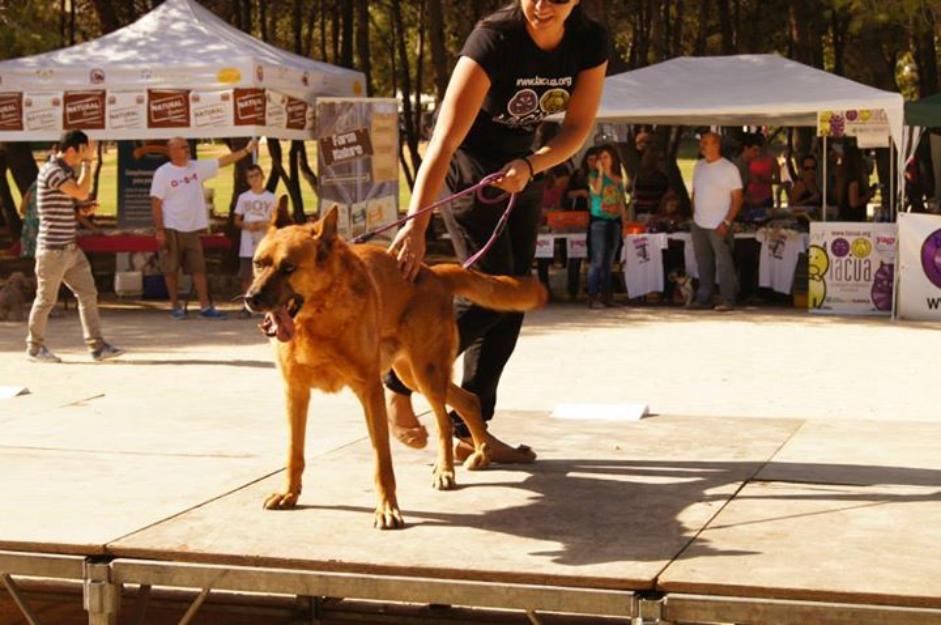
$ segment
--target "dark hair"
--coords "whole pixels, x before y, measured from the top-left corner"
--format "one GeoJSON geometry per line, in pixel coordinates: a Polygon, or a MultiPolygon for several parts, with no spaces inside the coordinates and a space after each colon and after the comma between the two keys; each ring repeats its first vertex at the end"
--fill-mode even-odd
{"type": "Polygon", "coordinates": [[[252,172],[256,171],[263,175],[264,175],[264,173],[261,167],[261,166],[256,163],[254,163],[249,165],[246,169],[246,174],[250,172],[252,172]]]}
{"type": "Polygon", "coordinates": [[[58,143],[57,151],[66,152],[70,147],[78,151],[82,145],[89,145],[89,138],[82,130],[70,130],[63,133],[58,143]]]}
{"type": "Polygon", "coordinates": [[[599,158],[601,153],[607,151],[612,157],[612,173],[618,175],[622,175],[621,169],[622,169],[620,156],[614,145],[610,144],[605,144],[598,147],[599,158]]]}
{"type": "Polygon", "coordinates": [[[601,148],[595,146],[587,149],[584,154],[580,165],[578,169],[579,172],[587,177],[588,171],[588,159],[593,156],[597,156],[601,148]]]}
{"type": "MultiPolygon", "coordinates": [[[[506,5],[478,21],[474,28],[486,28],[507,29],[522,26],[526,23],[519,0],[514,0],[506,5]]],[[[580,4],[574,7],[565,22],[565,26],[573,26],[577,31],[589,26],[592,21],[585,13],[580,4]]]]}
{"type": "Polygon", "coordinates": [[[763,136],[759,133],[744,133],[742,140],[742,149],[750,148],[756,146],[760,147],[764,145],[765,142],[763,136]]]}
{"type": "Polygon", "coordinates": [[[802,168],[804,164],[807,160],[812,160],[814,164],[815,169],[819,163],[817,158],[813,153],[809,153],[800,158],[800,164],[802,168]]]}

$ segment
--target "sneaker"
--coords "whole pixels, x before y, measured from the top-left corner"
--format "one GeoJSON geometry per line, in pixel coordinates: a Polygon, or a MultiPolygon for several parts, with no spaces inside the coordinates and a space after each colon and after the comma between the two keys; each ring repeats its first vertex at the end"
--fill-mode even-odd
{"type": "Polygon", "coordinates": [[[177,307],[170,310],[170,317],[175,320],[182,320],[186,319],[187,315],[186,311],[183,308],[177,307]]]}
{"type": "Polygon", "coordinates": [[[210,308],[201,309],[197,316],[201,319],[222,320],[227,318],[226,314],[217,310],[213,307],[208,307],[210,308]]]}
{"type": "Polygon", "coordinates": [[[91,352],[91,355],[94,360],[99,362],[116,358],[124,354],[124,350],[115,347],[103,341],[100,346],[91,352]]]}
{"type": "Polygon", "coordinates": [[[62,359],[56,356],[45,346],[41,346],[38,348],[32,348],[27,350],[27,359],[32,362],[51,363],[61,363],[62,359]]]}
{"type": "Polygon", "coordinates": [[[729,312],[733,310],[733,307],[729,305],[724,303],[720,303],[713,308],[717,312],[729,312]]]}

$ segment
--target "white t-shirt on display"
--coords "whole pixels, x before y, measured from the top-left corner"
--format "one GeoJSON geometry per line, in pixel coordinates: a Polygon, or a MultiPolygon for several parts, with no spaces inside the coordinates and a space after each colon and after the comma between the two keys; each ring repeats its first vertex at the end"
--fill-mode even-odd
{"type": "Polygon", "coordinates": [[[716,229],[727,216],[731,203],[731,193],[735,190],[742,190],[742,183],[741,176],[737,167],[725,158],[720,158],[710,163],[703,159],[699,160],[694,167],[693,178],[694,208],[694,222],[703,229],[716,229]]]}
{"type": "Polygon", "coordinates": [[[756,234],[756,238],[761,244],[761,249],[759,263],[759,286],[771,288],[778,293],[791,294],[795,271],[799,255],[807,250],[808,244],[808,235],[791,230],[783,230],[761,229],[756,234]]]}
{"type": "MultiPolygon", "coordinates": [[[[250,190],[243,193],[238,197],[235,214],[242,216],[246,224],[271,221],[275,205],[275,195],[267,191],[257,194],[250,190]]],[[[241,233],[239,257],[252,257],[260,241],[266,235],[266,230],[251,231],[243,229],[241,233]]]]}
{"type": "Polygon", "coordinates": [[[162,207],[164,227],[182,232],[194,232],[208,229],[208,216],[202,183],[216,175],[219,167],[217,158],[209,160],[190,160],[185,167],[177,167],[171,163],[164,164],[155,171],[149,195],[162,200],[162,207]]]}
{"type": "Polygon", "coordinates": [[[664,281],[662,251],[668,247],[668,239],[665,233],[628,235],[624,239],[622,258],[624,265],[625,286],[629,297],[634,298],[653,292],[664,291],[664,281]]]}

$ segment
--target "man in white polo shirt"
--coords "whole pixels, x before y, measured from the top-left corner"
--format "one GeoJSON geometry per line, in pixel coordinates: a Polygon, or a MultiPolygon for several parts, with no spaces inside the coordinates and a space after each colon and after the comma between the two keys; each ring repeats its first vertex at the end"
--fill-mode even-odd
{"type": "Polygon", "coordinates": [[[156,238],[161,251],[163,270],[171,305],[171,318],[180,320],[187,316],[178,301],[178,272],[181,267],[192,276],[200,303],[199,317],[206,319],[225,319],[225,314],[216,310],[210,303],[205,270],[205,262],[199,235],[209,227],[202,182],[215,176],[220,168],[235,162],[251,154],[257,144],[254,138],[242,149],[213,160],[190,160],[188,143],[185,138],[177,137],[167,142],[169,161],[155,171],[150,191],[156,238]]]}
{"type": "Polygon", "coordinates": [[[738,168],[720,154],[720,138],[716,133],[708,132],[700,139],[700,148],[703,158],[696,163],[693,175],[693,220],[691,235],[699,272],[700,284],[692,308],[711,308],[718,273],[720,300],[714,310],[725,312],[733,309],[738,287],[732,252],[733,243],[731,226],[742,205],[743,200],[742,181],[738,168]]]}

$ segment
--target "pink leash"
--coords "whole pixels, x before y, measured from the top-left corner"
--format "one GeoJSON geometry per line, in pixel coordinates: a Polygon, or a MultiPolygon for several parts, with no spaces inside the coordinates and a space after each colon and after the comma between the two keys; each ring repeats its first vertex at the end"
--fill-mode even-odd
{"type": "Polygon", "coordinates": [[[516,201],[516,193],[508,194],[504,192],[493,198],[486,198],[483,193],[484,188],[501,178],[498,172],[485,177],[478,183],[464,190],[446,197],[392,223],[362,234],[352,239],[353,244],[365,243],[374,237],[436,208],[451,202],[461,197],[474,193],[479,203],[491,205],[501,202],[509,196],[507,206],[500,218],[490,238],[483,247],[463,263],[463,268],[468,268],[474,265],[481,257],[487,253],[504,229],[516,201]]]}

